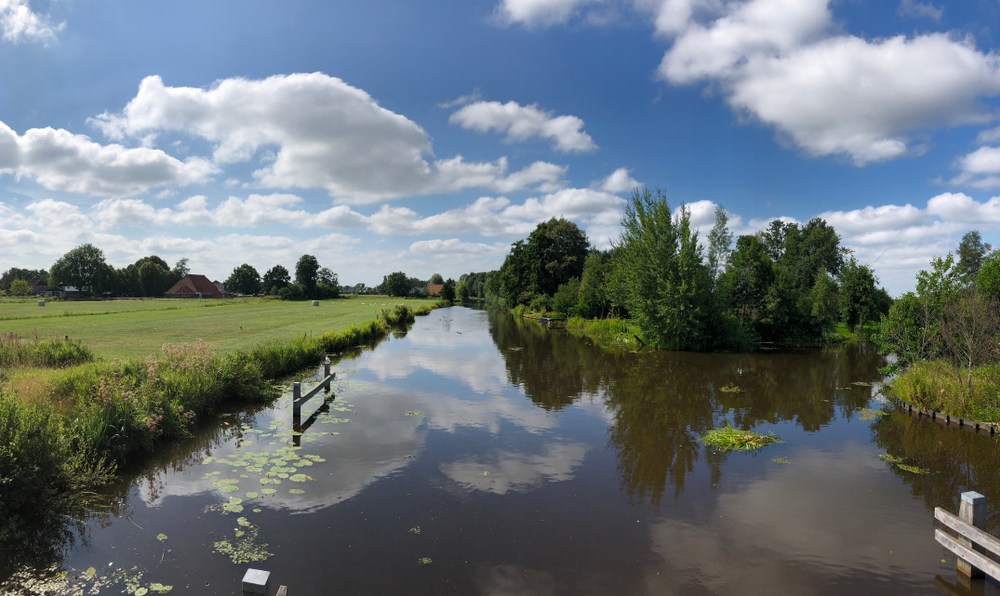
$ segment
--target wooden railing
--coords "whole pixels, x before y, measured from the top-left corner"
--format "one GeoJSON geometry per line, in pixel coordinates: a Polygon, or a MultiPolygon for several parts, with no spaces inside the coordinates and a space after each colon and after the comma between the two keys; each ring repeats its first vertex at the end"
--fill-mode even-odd
{"type": "Polygon", "coordinates": [[[964,492],[961,496],[960,512],[957,516],[939,507],[934,510],[935,519],[947,528],[957,533],[958,537],[953,537],[939,529],[935,529],[935,539],[958,557],[957,567],[959,572],[971,578],[981,577],[985,574],[995,579],[1000,579],[1000,565],[985,555],[990,554],[995,557],[1000,556],[1000,540],[984,531],[986,519],[986,510],[985,497],[977,492],[964,492]]]}

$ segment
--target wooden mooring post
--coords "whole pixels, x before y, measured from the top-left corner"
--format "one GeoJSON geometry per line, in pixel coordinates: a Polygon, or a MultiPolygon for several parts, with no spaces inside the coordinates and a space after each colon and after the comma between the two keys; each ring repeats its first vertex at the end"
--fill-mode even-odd
{"type": "Polygon", "coordinates": [[[990,553],[995,557],[1000,556],[1000,540],[984,531],[986,520],[986,512],[985,497],[978,492],[962,492],[959,515],[957,516],[939,507],[934,510],[935,519],[947,528],[956,532],[959,536],[955,538],[938,529],[935,530],[935,540],[958,556],[957,567],[959,573],[970,578],[983,577],[984,573],[995,579],[1000,579],[1000,564],[985,556],[990,553]]]}

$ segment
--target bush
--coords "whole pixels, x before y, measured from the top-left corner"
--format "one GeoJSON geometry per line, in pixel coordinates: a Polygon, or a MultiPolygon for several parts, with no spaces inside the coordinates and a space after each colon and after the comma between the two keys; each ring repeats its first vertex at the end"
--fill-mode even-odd
{"type": "Polygon", "coordinates": [[[529,310],[535,312],[547,312],[552,310],[552,299],[548,296],[543,294],[535,297],[528,306],[529,310]]]}
{"type": "Polygon", "coordinates": [[[8,368],[16,366],[59,367],[84,363],[94,360],[92,350],[77,341],[40,340],[36,337],[28,341],[13,333],[9,333],[0,336],[0,368],[8,368]]]}
{"type": "Polygon", "coordinates": [[[94,462],[87,451],[74,446],[72,433],[67,431],[59,417],[43,406],[25,404],[12,397],[0,392],[0,543],[21,543],[23,548],[32,548],[33,543],[27,540],[38,518],[50,512],[80,513],[85,505],[88,491],[107,482],[111,477],[112,468],[94,462]]]}

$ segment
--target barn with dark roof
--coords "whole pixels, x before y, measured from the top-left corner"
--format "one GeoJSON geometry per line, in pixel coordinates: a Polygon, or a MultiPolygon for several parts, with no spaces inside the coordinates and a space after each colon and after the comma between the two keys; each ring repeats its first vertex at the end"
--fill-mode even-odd
{"type": "Polygon", "coordinates": [[[175,284],[165,293],[165,297],[170,298],[226,298],[228,295],[217,287],[213,282],[203,275],[193,274],[184,277],[175,284]]]}

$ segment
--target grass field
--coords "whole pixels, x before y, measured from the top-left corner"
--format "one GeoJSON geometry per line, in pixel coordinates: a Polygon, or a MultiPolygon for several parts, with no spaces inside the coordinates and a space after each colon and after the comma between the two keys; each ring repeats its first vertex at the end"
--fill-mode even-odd
{"type": "Polygon", "coordinates": [[[0,300],[0,334],[14,333],[29,339],[35,332],[40,339],[69,337],[88,345],[100,359],[144,357],[159,352],[163,344],[177,344],[202,340],[212,344],[216,352],[224,352],[237,348],[244,348],[270,340],[286,341],[302,335],[342,330],[373,319],[380,310],[399,303],[415,308],[433,303],[429,300],[363,296],[344,299],[320,301],[319,307],[311,306],[311,301],[299,302],[243,300],[136,300],[81,302],[51,302],[41,308],[36,301],[0,300]]]}

